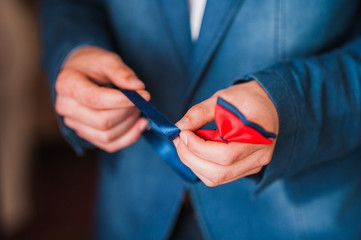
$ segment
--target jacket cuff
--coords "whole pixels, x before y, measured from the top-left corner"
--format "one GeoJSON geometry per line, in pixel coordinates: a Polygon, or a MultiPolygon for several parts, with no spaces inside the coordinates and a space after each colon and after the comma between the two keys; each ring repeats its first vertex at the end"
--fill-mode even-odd
{"type": "Polygon", "coordinates": [[[271,162],[258,174],[248,177],[256,182],[256,189],[254,194],[257,195],[263,191],[268,186],[282,177],[286,176],[292,164],[292,155],[294,151],[299,121],[298,118],[295,101],[294,97],[285,79],[292,79],[292,76],[287,76],[287,72],[280,74],[273,68],[248,75],[236,82],[239,83],[252,80],[256,80],[265,90],[276,107],[279,119],[279,132],[273,156],[271,162]]]}

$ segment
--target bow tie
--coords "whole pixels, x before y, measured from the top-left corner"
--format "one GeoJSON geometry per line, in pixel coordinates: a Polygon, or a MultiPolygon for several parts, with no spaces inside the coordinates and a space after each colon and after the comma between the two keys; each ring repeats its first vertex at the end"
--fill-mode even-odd
{"type": "MultiPolygon", "coordinates": [[[[146,130],[143,134],[153,147],[161,158],[165,160],[176,172],[186,180],[192,182],[199,181],[198,177],[185,165],[181,161],[172,142],[175,138],[179,136],[180,130],[157,109],[151,104],[141,97],[136,91],[121,89],[122,93],[138,108],[149,121],[150,130],[146,130]]],[[[238,142],[258,144],[272,144],[272,140],[268,138],[275,138],[276,135],[265,130],[260,126],[255,123],[248,121],[242,113],[230,103],[221,98],[218,98],[215,113],[215,121],[217,126],[217,130],[197,130],[195,133],[199,136],[207,140],[222,142],[238,142]]]]}

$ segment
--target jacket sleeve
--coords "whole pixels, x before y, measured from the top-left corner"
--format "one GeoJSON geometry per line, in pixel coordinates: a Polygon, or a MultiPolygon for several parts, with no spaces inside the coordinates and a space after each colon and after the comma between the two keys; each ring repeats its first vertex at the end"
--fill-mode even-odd
{"type": "Polygon", "coordinates": [[[331,160],[340,159],[355,150],[361,147],[361,38],[357,38],[340,48],[326,54],[305,59],[296,59],[273,66],[265,70],[246,76],[246,80],[254,79],[260,83],[270,96],[278,111],[280,128],[273,159],[260,176],[257,193],[279,178],[286,178],[295,174],[331,160]]]}
{"type": "MultiPolygon", "coordinates": [[[[64,61],[70,52],[77,48],[84,46],[96,46],[110,50],[112,50],[114,45],[107,17],[106,11],[103,5],[104,0],[43,0],[41,3],[41,13],[40,18],[42,26],[42,43],[43,49],[42,58],[43,64],[50,84],[53,102],[55,102],[56,95],[55,88],[55,81],[64,61]]],[[[58,116],[60,127],[65,138],[72,146],[78,154],[83,154],[86,148],[94,147],[89,143],[77,136],[75,132],[64,125],[62,118],[58,116]]]]}

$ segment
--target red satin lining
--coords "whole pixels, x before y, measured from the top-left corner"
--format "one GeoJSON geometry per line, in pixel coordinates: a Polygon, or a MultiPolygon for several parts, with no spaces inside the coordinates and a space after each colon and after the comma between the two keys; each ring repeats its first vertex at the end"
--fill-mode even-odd
{"type": "Polygon", "coordinates": [[[209,140],[221,142],[236,142],[258,144],[272,144],[272,140],[265,137],[256,130],[244,124],[238,117],[228,110],[221,106],[217,104],[215,110],[215,121],[217,126],[217,130],[198,130],[194,133],[205,140],[209,140]]]}

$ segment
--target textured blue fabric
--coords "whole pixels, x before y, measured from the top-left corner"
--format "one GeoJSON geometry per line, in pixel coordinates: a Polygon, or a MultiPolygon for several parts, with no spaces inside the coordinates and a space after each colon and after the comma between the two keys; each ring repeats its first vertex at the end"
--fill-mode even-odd
{"type": "MultiPolygon", "coordinates": [[[[192,45],[189,32],[189,16],[186,1],[148,0],[42,0],[42,11],[44,54],[44,63],[55,98],[54,86],[57,74],[64,59],[71,50],[83,45],[94,45],[117,52],[145,83],[147,89],[152,95],[151,103],[173,122],[177,121],[189,107],[210,97],[217,91],[232,85],[237,80],[255,79],[263,86],[276,106],[280,122],[280,129],[272,161],[262,172],[251,178],[245,178],[214,188],[208,188],[203,183],[189,184],[178,176],[158,155],[143,136],[133,145],[114,154],[103,153],[100,171],[100,183],[97,216],[98,227],[97,234],[98,239],[167,239],[171,232],[186,190],[190,191],[202,232],[206,239],[361,239],[361,203],[361,71],[360,4],[358,0],[261,0],[255,1],[233,0],[208,0],[198,42],[192,45]]],[[[63,125],[64,134],[78,152],[84,152],[90,145],[63,125]]]]}

